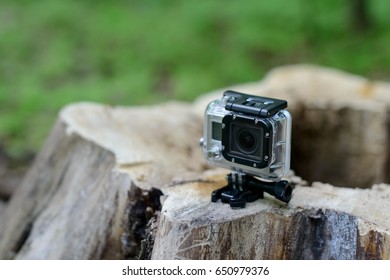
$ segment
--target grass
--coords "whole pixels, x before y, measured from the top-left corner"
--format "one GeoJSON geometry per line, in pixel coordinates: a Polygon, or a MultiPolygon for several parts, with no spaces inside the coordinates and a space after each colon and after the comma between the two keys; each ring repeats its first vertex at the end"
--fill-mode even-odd
{"type": "Polygon", "coordinates": [[[386,0],[370,1],[370,11],[374,20],[374,28],[364,33],[351,32],[348,17],[348,1],[275,0],[271,1],[234,0],[184,1],[167,0],[163,1],[151,0],[136,1],[114,0],[110,1],[76,0],[59,1],[55,0],[30,1],[26,0],[1,0],[0,5],[0,144],[6,148],[8,153],[16,157],[38,149],[54,122],[58,110],[68,103],[86,100],[117,105],[149,104],[171,99],[192,100],[200,94],[223,86],[260,79],[270,68],[284,64],[299,63],[314,63],[338,68],[374,78],[388,79],[390,72],[390,33],[386,31],[390,23],[389,10],[386,0]]]}

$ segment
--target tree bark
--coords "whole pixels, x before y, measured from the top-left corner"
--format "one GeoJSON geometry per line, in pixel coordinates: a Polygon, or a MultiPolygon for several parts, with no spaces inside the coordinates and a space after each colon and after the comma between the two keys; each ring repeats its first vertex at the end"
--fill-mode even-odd
{"type": "Polygon", "coordinates": [[[208,102],[221,96],[223,90],[205,95],[192,104],[182,103],[168,103],[154,106],[120,108],[88,103],[74,104],[64,108],[59,115],[58,120],[40,153],[20,186],[0,213],[0,259],[121,259],[125,258],[184,259],[390,259],[389,210],[390,187],[382,182],[389,182],[388,116],[389,84],[374,82],[334,70],[307,66],[293,66],[275,69],[261,82],[232,87],[240,91],[288,100],[293,117],[293,167],[299,176],[311,182],[307,183],[297,177],[289,177],[297,185],[291,202],[286,205],[269,196],[247,205],[245,209],[233,210],[226,204],[209,202],[211,191],[224,185],[227,170],[213,169],[206,165],[198,145],[203,127],[203,112],[208,102]],[[339,188],[325,183],[343,186],[361,187],[365,189],[339,188]],[[324,183],[311,183],[320,180],[324,183]]]}

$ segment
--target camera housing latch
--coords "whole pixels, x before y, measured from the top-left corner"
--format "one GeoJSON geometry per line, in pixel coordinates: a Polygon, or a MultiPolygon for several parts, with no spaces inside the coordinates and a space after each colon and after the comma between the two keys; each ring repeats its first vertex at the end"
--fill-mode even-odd
{"type": "Polygon", "coordinates": [[[223,97],[228,97],[226,102],[225,109],[230,111],[247,114],[263,118],[271,117],[281,110],[287,107],[287,101],[272,98],[248,95],[230,90],[225,91],[223,97]]]}

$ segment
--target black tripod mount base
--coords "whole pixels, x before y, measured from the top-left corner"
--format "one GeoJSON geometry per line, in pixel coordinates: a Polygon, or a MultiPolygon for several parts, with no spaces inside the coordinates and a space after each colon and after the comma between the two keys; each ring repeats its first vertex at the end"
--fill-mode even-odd
{"type": "Polygon", "coordinates": [[[220,199],[224,203],[229,203],[232,208],[244,208],[247,202],[253,202],[264,197],[264,192],[266,192],[283,202],[288,203],[291,199],[293,190],[293,186],[287,181],[283,180],[276,182],[265,182],[248,175],[240,173],[232,172],[227,177],[228,185],[225,186],[212,192],[211,197],[211,202],[216,202],[220,199]]]}

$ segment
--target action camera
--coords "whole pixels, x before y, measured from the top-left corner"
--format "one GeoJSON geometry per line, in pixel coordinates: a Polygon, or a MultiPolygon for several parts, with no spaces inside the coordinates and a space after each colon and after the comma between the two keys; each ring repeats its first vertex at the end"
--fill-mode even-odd
{"type": "MultiPolygon", "coordinates": [[[[258,191],[266,191],[280,200],[287,202],[291,199],[292,188],[286,180],[281,182],[281,178],[287,175],[290,169],[291,131],[291,115],[286,109],[287,101],[272,98],[250,95],[229,90],[224,92],[222,97],[209,103],[205,111],[204,135],[201,139],[201,145],[205,158],[210,164],[230,169],[234,172],[228,176],[229,184],[239,191],[240,189],[251,192],[249,199],[256,191],[248,185],[254,186],[254,182],[258,182],[258,186],[263,185],[268,187],[258,191]],[[259,177],[259,181],[252,177],[259,177]],[[274,191],[278,192],[275,196],[274,191]]],[[[242,202],[249,202],[248,198],[236,197],[244,193],[229,193],[228,198],[220,197],[223,193],[215,193],[213,200],[221,199],[225,202],[236,204],[241,208],[242,202]],[[240,203],[234,203],[238,199],[240,203]]]]}

